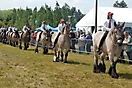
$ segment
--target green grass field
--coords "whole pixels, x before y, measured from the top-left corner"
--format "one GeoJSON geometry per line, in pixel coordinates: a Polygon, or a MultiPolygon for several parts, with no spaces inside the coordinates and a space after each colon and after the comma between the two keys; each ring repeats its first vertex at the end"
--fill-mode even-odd
{"type": "MultiPolygon", "coordinates": [[[[114,79],[110,77],[107,73],[100,73],[96,74],[92,72],[93,66],[93,55],[79,54],[70,52],[68,58],[68,63],[57,62],[53,62],[53,52],[51,49],[47,55],[43,55],[41,50],[43,49],[39,48],[39,53],[37,54],[34,53],[34,47],[32,46],[31,45],[27,51],[23,50],[21,50],[17,47],[13,47],[8,45],[5,45],[0,43],[0,88],[132,88],[132,67],[128,64],[122,64],[118,63],[117,66],[117,72],[119,75],[119,79],[114,79]]],[[[108,69],[110,65],[109,61],[105,61],[106,63],[106,68],[107,66],[106,72],[108,72],[108,69]]]]}

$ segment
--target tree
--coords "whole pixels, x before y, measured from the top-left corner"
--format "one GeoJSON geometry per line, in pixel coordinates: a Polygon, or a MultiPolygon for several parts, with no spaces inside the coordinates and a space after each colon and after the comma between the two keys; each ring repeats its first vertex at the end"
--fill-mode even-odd
{"type": "Polygon", "coordinates": [[[115,4],[114,2],[113,7],[122,8],[128,8],[128,7],[125,1],[123,0],[120,2],[117,1],[119,0],[115,1],[115,4]]]}
{"type": "Polygon", "coordinates": [[[59,4],[56,0],[56,4],[55,9],[53,12],[53,23],[54,21],[53,25],[54,27],[58,26],[58,24],[61,18],[65,18],[63,17],[62,16],[61,9],[59,4]]]}
{"type": "Polygon", "coordinates": [[[36,6],[33,10],[27,7],[25,8],[27,9],[18,8],[20,9],[15,9],[15,8],[11,10],[1,10],[0,13],[0,22],[1,20],[0,24],[1,24],[0,26],[2,26],[6,25],[7,27],[11,24],[16,26],[19,29],[17,30],[21,30],[24,25],[27,24],[28,24],[29,27],[33,29],[40,27],[43,20],[44,20],[49,24],[54,27],[57,27],[59,22],[61,18],[64,18],[66,22],[67,21],[69,20],[68,17],[68,16],[72,16],[70,18],[70,22],[71,20],[73,27],[76,23],[76,22],[80,20],[80,19],[85,15],[81,13],[81,11],[76,9],[76,7],[69,8],[71,7],[66,3],[61,7],[60,6],[58,2],[56,1],[55,7],[52,11],[51,7],[46,4],[44,5],[46,6],[41,6],[40,10],[39,8],[38,10],[36,6]]]}

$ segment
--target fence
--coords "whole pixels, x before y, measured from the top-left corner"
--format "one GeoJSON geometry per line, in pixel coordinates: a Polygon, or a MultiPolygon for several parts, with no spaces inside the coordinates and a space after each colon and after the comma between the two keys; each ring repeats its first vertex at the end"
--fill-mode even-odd
{"type": "MultiPolygon", "coordinates": [[[[87,52],[86,49],[86,45],[88,41],[92,41],[88,39],[86,40],[87,39],[83,40],[85,43],[84,50],[83,51],[79,50],[79,44],[80,42],[79,41],[81,40],[77,39],[73,39],[71,40],[73,44],[73,42],[72,40],[75,40],[75,49],[70,49],[71,52],[79,53],[84,54],[93,54],[93,49],[92,44],[90,48],[91,48],[91,52],[87,52]]],[[[121,58],[123,59],[119,58],[119,60],[123,61],[132,62],[132,60],[130,60],[127,58],[121,58]]],[[[35,46],[35,41],[36,40],[32,39],[31,45],[35,46]]],[[[48,47],[48,48],[52,49],[53,47],[51,43],[48,47]]],[[[122,55],[127,56],[125,52],[122,53],[124,54],[122,55]]],[[[38,45],[41,47],[41,44],[38,45]]],[[[82,43],[82,40],[81,41],[82,43]]]]}

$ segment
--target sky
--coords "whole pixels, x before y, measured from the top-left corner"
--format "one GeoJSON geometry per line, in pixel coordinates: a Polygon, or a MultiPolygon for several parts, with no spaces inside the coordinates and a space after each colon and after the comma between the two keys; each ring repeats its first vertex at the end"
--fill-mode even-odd
{"type": "MultiPolygon", "coordinates": [[[[24,9],[24,8],[28,6],[30,8],[38,7],[39,8],[46,3],[47,5],[52,7],[52,9],[54,9],[56,1],[58,1],[58,2],[61,8],[64,4],[65,3],[66,3],[71,7],[77,7],[75,8],[80,9],[80,11],[84,14],[88,13],[95,5],[95,0],[2,0],[1,2],[0,9],[2,10],[6,10],[14,8],[20,8],[20,7],[24,9]]],[[[118,1],[116,0],[98,0],[98,6],[103,7],[112,7],[113,3],[116,1],[118,1]]],[[[129,8],[132,8],[132,0],[124,0],[127,4],[129,8]]],[[[120,3],[121,0],[118,0],[120,3]]]]}

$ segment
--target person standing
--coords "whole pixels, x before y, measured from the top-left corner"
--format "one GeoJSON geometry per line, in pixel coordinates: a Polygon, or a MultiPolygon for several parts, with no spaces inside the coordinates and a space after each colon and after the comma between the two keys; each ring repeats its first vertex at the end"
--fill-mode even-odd
{"type": "Polygon", "coordinates": [[[89,31],[87,31],[85,39],[86,39],[86,50],[88,54],[91,52],[92,40],[92,36],[89,31]]]}
{"type": "Polygon", "coordinates": [[[128,32],[126,30],[124,33],[125,38],[124,39],[123,44],[124,48],[123,46],[125,52],[126,52],[128,57],[130,61],[129,60],[129,64],[132,64],[132,38],[129,34],[128,36],[128,32]]]}
{"type": "Polygon", "coordinates": [[[76,36],[73,30],[71,28],[70,35],[71,36],[69,36],[71,40],[71,45],[70,49],[73,49],[70,51],[75,52],[75,48],[76,40],[76,36]]]}
{"type": "Polygon", "coordinates": [[[80,53],[84,53],[85,51],[85,45],[86,41],[85,40],[85,36],[82,30],[80,30],[80,36],[78,40],[79,52],[80,53]]]}

